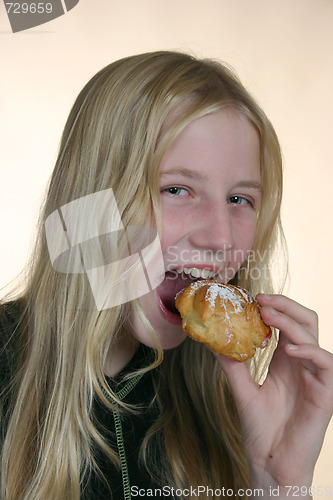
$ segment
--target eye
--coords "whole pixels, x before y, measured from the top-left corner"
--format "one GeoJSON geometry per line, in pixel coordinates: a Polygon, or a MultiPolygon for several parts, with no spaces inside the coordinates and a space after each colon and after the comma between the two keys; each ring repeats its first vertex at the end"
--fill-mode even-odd
{"type": "Polygon", "coordinates": [[[232,196],[227,199],[227,203],[231,204],[240,205],[249,204],[252,206],[253,206],[253,202],[250,200],[241,196],[235,195],[233,196],[232,196]]]}
{"type": "Polygon", "coordinates": [[[181,196],[188,195],[188,191],[184,188],[175,186],[170,186],[172,187],[165,188],[161,190],[161,192],[165,192],[171,195],[176,196],[181,196]]]}

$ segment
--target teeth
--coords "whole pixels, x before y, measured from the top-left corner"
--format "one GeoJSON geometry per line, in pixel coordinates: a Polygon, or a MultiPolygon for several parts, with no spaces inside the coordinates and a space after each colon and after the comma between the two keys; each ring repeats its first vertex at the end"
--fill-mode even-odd
{"type": "Polygon", "coordinates": [[[206,279],[209,278],[210,278],[214,277],[215,273],[215,272],[207,270],[208,269],[203,269],[201,273],[201,276],[206,279]]]}
{"type": "Polygon", "coordinates": [[[180,275],[183,272],[188,275],[191,275],[191,277],[196,278],[210,279],[211,278],[215,275],[215,272],[207,269],[191,268],[184,268],[182,269],[177,269],[177,271],[180,275]]]}
{"type": "Polygon", "coordinates": [[[190,275],[195,278],[197,278],[201,277],[201,271],[197,268],[192,268],[190,271],[190,275]]]}

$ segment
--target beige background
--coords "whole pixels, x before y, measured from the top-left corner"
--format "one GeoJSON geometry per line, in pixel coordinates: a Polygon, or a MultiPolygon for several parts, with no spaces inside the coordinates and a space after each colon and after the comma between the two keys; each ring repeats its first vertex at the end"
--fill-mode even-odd
{"type": "MultiPolygon", "coordinates": [[[[0,155],[1,159],[0,206],[1,235],[0,246],[0,288],[13,278],[23,266],[33,234],[43,190],[53,167],[60,135],[72,102],[81,88],[94,73],[108,63],[125,55],[160,49],[178,49],[190,51],[199,56],[216,57],[229,63],[235,68],[243,81],[260,102],[275,126],[283,148],[285,163],[285,194],[283,208],[283,219],[290,252],[290,281],[287,294],[319,312],[321,324],[321,343],[326,349],[333,350],[331,268],[332,232],[333,138],[332,131],[333,107],[333,0],[80,0],[79,4],[67,14],[49,23],[21,33],[12,34],[2,1],[0,5],[0,57],[1,71],[0,118],[0,155]]],[[[333,428],[331,424],[316,470],[313,485],[318,486],[332,485],[333,428]]],[[[269,423],[263,432],[269,432],[269,423]]]]}

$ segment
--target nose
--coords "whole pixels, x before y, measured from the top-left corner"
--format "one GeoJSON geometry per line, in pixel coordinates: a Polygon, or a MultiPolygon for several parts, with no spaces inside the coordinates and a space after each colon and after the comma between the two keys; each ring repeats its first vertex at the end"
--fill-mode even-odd
{"type": "Polygon", "coordinates": [[[200,209],[198,213],[194,214],[191,234],[190,235],[190,242],[194,247],[202,249],[209,249],[213,251],[224,251],[231,250],[234,245],[234,238],[232,220],[228,204],[225,201],[220,203],[212,203],[200,209]]]}

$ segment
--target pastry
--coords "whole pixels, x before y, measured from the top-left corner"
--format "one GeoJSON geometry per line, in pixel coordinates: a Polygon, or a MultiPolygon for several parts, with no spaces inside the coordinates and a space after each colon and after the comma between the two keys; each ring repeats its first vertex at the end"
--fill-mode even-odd
{"type": "Polygon", "coordinates": [[[192,283],[185,289],[177,294],[175,304],[182,318],[182,324],[184,332],[196,341],[206,344],[211,350],[237,361],[244,361],[254,356],[256,349],[266,347],[271,336],[271,329],[261,319],[257,302],[246,290],[236,286],[226,284],[222,284],[212,280],[200,280],[192,283]]]}

